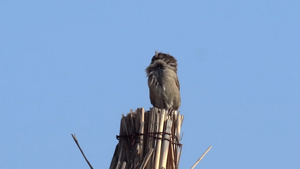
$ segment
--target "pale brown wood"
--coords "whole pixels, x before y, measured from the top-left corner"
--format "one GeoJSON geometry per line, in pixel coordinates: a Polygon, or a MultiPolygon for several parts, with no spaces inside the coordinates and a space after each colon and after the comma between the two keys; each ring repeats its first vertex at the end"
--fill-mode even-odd
{"type": "MultiPolygon", "coordinates": [[[[158,168],[162,169],[160,168],[166,168],[167,162],[168,153],[170,146],[170,135],[168,134],[164,134],[164,139],[162,145],[162,149],[160,163],[160,167],[158,168]]],[[[168,119],[166,122],[166,128],[165,133],[171,133],[172,124],[172,120],[168,119]]]]}
{"type": "Polygon", "coordinates": [[[154,169],[159,169],[160,158],[161,146],[162,139],[161,139],[163,135],[162,132],[163,132],[164,124],[165,114],[165,110],[163,109],[160,115],[159,128],[158,132],[159,134],[157,135],[158,139],[157,140],[156,153],[155,164],[154,169]]]}
{"type": "Polygon", "coordinates": [[[120,126],[120,131],[118,137],[119,142],[116,148],[111,162],[110,169],[118,169],[122,168],[131,169],[152,169],[156,168],[159,169],[163,168],[170,169],[177,169],[179,165],[179,161],[182,149],[182,145],[180,143],[180,133],[183,117],[178,111],[167,110],[163,109],[152,108],[148,111],[145,111],[144,108],[139,108],[135,111],[131,110],[126,116],[122,115],[120,126]]]}
{"type": "Polygon", "coordinates": [[[195,167],[204,157],[210,150],[212,147],[213,146],[209,146],[209,147],[203,154],[196,162],[191,168],[192,169],[196,168],[195,167]]]}
{"type": "Polygon", "coordinates": [[[139,169],[144,169],[148,162],[151,156],[154,151],[154,148],[151,148],[147,154],[145,156],[144,160],[143,160],[139,169]]]}

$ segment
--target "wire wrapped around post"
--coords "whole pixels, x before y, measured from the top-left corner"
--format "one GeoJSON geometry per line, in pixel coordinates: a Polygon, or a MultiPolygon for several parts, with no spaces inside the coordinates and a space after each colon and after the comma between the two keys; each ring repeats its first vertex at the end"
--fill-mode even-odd
{"type": "Polygon", "coordinates": [[[163,168],[172,169],[178,169],[180,156],[181,155],[182,147],[180,135],[182,122],[184,117],[178,113],[179,111],[151,108],[150,110],[145,112],[143,108],[139,108],[134,112],[131,110],[125,117],[123,114],[120,124],[120,132],[117,138],[119,142],[116,148],[111,162],[110,169],[119,169],[121,166],[130,169],[151,169],[155,168],[159,169],[163,168]]]}

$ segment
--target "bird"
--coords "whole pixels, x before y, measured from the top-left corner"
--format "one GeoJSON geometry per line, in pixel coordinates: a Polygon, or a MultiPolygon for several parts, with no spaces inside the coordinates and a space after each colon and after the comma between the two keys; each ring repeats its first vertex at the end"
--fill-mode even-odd
{"type": "Polygon", "coordinates": [[[177,61],[174,57],[169,54],[159,52],[155,51],[155,55],[152,57],[150,65],[146,69],[148,80],[148,84],[151,104],[155,107],[161,109],[169,109],[178,110],[181,104],[180,90],[180,86],[177,73],[177,61]]]}

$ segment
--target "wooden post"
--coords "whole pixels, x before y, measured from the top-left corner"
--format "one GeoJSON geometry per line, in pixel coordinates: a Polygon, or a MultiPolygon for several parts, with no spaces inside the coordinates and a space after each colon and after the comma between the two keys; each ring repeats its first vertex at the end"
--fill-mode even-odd
{"type": "Polygon", "coordinates": [[[162,109],[152,108],[148,111],[145,112],[144,108],[138,108],[136,111],[132,111],[125,116],[123,114],[120,124],[120,132],[117,138],[119,142],[116,148],[111,162],[110,169],[118,169],[122,168],[131,169],[177,169],[179,165],[179,161],[182,149],[182,145],[180,143],[180,132],[183,119],[183,115],[180,115],[178,111],[174,111],[162,109]]]}

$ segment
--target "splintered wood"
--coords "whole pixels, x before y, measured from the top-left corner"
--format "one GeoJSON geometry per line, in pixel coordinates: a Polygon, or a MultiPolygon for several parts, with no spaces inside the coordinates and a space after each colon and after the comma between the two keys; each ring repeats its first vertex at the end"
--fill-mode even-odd
{"type": "Polygon", "coordinates": [[[180,144],[180,133],[183,120],[183,115],[180,115],[178,111],[170,111],[163,109],[151,108],[150,111],[145,112],[143,108],[138,108],[135,112],[131,111],[127,116],[122,115],[120,127],[120,134],[116,137],[119,141],[118,145],[117,145],[111,162],[110,169],[178,169],[182,148],[182,144],[180,144]]]}

